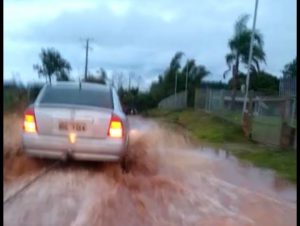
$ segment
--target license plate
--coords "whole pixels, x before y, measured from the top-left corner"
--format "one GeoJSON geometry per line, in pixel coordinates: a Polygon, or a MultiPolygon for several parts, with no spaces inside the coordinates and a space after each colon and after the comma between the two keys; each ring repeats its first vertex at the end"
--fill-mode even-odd
{"type": "Polygon", "coordinates": [[[80,123],[76,122],[78,123],[63,122],[59,122],[59,130],[64,131],[70,131],[68,130],[82,132],[86,130],[86,125],[84,123],[80,123]]]}

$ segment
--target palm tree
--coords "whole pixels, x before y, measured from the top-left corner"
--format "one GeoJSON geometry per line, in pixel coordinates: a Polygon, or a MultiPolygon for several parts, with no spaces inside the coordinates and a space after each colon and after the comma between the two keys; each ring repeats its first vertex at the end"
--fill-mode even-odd
{"type": "MultiPolygon", "coordinates": [[[[185,65],[182,69],[181,75],[182,74],[183,81],[185,81],[186,72],[188,72],[188,85],[187,102],[188,106],[192,107],[194,103],[195,93],[196,88],[200,88],[201,81],[204,80],[202,79],[211,73],[204,67],[206,66],[198,65],[197,65],[194,59],[188,59],[185,65]]],[[[183,82],[182,84],[183,90],[184,88],[185,82],[183,82]]]]}
{"type": "Polygon", "coordinates": [[[284,77],[296,77],[297,75],[297,56],[293,61],[285,65],[283,70],[282,71],[284,77]]]}
{"type": "Polygon", "coordinates": [[[177,51],[171,60],[169,66],[164,73],[163,77],[164,95],[166,97],[174,93],[174,87],[176,76],[176,74],[179,75],[181,66],[180,63],[180,61],[183,55],[183,52],[177,51]]]}
{"type": "MultiPolygon", "coordinates": [[[[249,56],[251,37],[252,31],[247,28],[247,23],[249,19],[249,15],[242,15],[235,24],[233,37],[229,40],[228,45],[230,49],[230,53],[225,56],[226,62],[228,66],[228,70],[224,71],[223,77],[225,78],[228,73],[232,70],[233,84],[232,101],[231,108],[233,108],[235,100],[237,86],[236,82],[237,76],[239,73],[239,66],[241,62],[247,67],[249,56]]],[[[261,62],[266,63],[265,58],[265,53],[263,49],[263,37],[261,33],[257,30],[255,30],[254,35],[252,60],[251,64],[250,69],[252,73],[257,73],[261,70],[259,65],[261,62]]]]}
{"type": "Polygon", "coordinates": [[[183,52],[179,52],[181,51],[177,52],[176,53],[172,59],[170,63],[169,69],[170,71],[174,71],[176,72],[180,67],[180,61],[183,55],[183,52]]]}

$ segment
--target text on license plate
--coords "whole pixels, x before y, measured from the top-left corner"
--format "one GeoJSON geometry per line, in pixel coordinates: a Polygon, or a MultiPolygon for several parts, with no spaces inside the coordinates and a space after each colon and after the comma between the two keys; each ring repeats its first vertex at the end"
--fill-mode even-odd
{"type": "Polygon", "coordinates": [[[59,130],[66,131],[70,130],[73,131],[85,131],[86,129],[86,125],[83,123],[77,123],[63,122],[59,122],[59,130]]]}

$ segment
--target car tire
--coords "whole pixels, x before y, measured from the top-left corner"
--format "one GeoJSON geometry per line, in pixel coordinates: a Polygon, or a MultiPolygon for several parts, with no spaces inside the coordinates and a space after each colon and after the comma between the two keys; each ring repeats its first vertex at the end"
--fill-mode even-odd
{"type": "Polygon", "coordinates": [[[123,173],[129,173],[130,169],[130,154],[129,141],[129,137],[127,137],[126,145],[122,155],[121,156],[120,161],[120,165],[123,173]]]}

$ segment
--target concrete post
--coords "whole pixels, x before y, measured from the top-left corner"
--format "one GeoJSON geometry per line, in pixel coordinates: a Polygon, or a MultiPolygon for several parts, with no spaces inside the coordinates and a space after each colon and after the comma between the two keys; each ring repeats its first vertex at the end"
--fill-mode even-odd
{"type": "Polygon", "coordinates": [[[280,146],[283,148],[288,148],[290,144],[290,140],[291,130],[289,126],[288,125],[288,110],[289,104],[288,99],[285,99],[282,106],[282,120],[281,129],[280,142],[280,146]]]}

